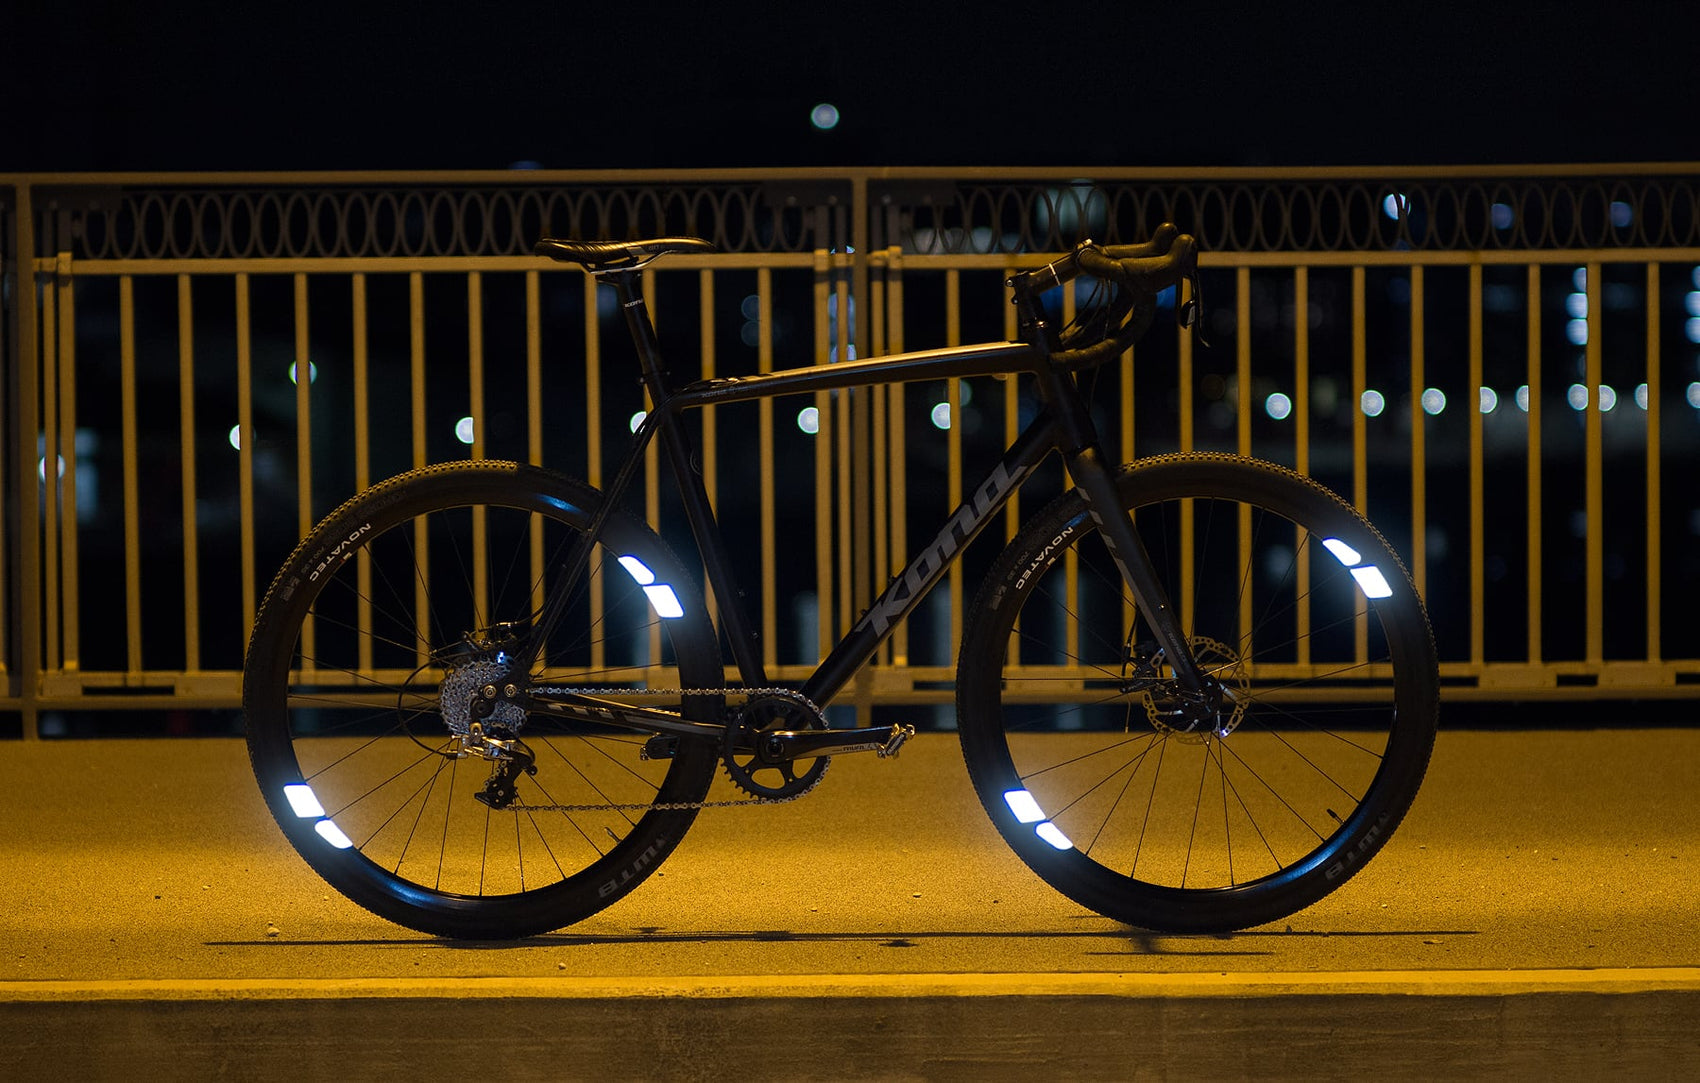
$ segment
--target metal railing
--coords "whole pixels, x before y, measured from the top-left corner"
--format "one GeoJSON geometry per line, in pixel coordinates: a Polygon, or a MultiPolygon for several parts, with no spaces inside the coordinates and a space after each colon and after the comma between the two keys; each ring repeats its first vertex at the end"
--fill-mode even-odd
{"type": "MultiPolygon", "coordinates": [[[[6,280],[4,492],[0,709],[20,712],[31,735],[44,710],[236,704],[242,651],[264,581],[312,522],[358,488],[413,465],[468,455],[528,459],[598,481],[642,405],[622,327],[584,275],[528,255],[536,236],[705,235],[722,251],[658,264],[645,283],[674,367],[721,375],[1013,336],[1002,278],[1084,238],[1131,242],[1168,219],[1201,236],[1207,348],[1163,323],[1099,383],[1105,437],[1123,458],[1181,448],[1236,450],[1284,462],[1337,488],[1390,534],[1429,599],[1451,695],[1499,697],[1700,694],[1700,638],[1673,604],[1700,586],[1700,488],[1690,466],[1700,448],[1700,166],[1488,170],[1100,171],[1089,180],[1039,171],[947,171],[60,176],[0,176],[6,280]]],[[[750,566],[768,661],[780,679],[799,676],[908,556],[910,523],[929,531],[955,501],[993,433],[1012,432],[1024,407],[1019,382],[987,380],[708,410],[701,419],[704,475],[750,566]]],[[[945,700],[972,558],[854,687],[857,706],[945,700]]],[[[679,526],[650,466],[645,512],[665,533],[679,526]]]]}

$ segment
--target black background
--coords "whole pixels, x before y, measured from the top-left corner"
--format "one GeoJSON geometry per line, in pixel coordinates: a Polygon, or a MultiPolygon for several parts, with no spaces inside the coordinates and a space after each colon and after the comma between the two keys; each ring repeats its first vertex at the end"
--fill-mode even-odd
{"type": "Polygon", "coordinates": [[[229,3],[136,4],[133,0],[55,0],[6,16],[0,35],[5,60],[0,171],[506,168],[524,161],[561,169],[740,166],[1190,165],[1429,164],[1691,160],[1699,101],[1691,52],[1700,19],[1688,4],[1640,2],[1466,4],[1006,3],[685,4],[681,3],[229,3]],[[824,100],[839,106],[843,122],[827,133],[809,126],[810,107],[824,100]]]}

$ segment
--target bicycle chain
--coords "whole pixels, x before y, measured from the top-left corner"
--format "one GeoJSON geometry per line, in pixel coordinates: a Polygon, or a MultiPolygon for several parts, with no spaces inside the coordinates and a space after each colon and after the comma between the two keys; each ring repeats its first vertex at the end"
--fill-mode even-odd
{"type": "MultiPolygon", "coordinates": [[[[558,805],[512,805],[515,811],[539,812],[662,811],[696,810],[755,805],[773,805],[789,803],[809,794],[818,786],[825,773],[825,769],[808,788],[786,797],[750,797],[745,799],[712,801],[558,805]]],[[[818,718],[824,718],[820,708],[807,697],[792,689],[778,688],[703,688],[689,690],[694,695],[744,696],[750,698],[772,695],[800,702],[818,718]]],[[[532,688],[534,693],[551,695],[608,696],[612,691],[624,696],[682,696],[685,690],[657,688],[630,689],[584,688],[554,686],[532,688]]]]}

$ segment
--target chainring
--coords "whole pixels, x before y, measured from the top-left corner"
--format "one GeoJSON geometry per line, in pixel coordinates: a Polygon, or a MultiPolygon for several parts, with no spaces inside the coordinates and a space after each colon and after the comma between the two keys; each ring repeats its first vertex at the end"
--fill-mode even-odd
{"type": "Polygon", "coordinates": [[[801,696],[769,694],[754,697],[737,710],[735,718],[727,724],[723,760],[729,779],[743,792],[762,799],[788,799],[808,792],[821,780],[831,760],[827,755],[799,760],[785,757],[765,739],[765,735],[786,731],[826,729],[826,724],[818,709],[801,696]]]}

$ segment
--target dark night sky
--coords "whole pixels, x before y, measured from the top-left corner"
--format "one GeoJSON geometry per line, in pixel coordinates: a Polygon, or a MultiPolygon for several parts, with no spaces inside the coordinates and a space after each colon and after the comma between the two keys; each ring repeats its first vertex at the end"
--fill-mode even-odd
{"type": "Polygon", "coordinates": [[[352,4],[347,2],[138,4],[131,0],[52,0],[0,26],[6,104],[0,171],[249,169],[502,168],[524,159],[559,168],[744,166],[1449,164],[1697,159],[1693,124],[1700,105],[1691,52],[1699,19],[1686,3],[1635,0],[1493,4],[1040,2],[759,4],[621,2],[352,4]],[[844,121],[826,134],[810,129],[808,111],[819,100],[837,104],[844,121]]]}

